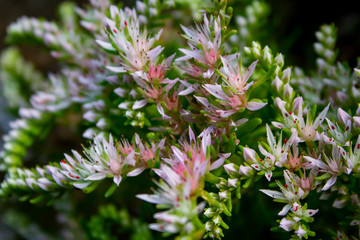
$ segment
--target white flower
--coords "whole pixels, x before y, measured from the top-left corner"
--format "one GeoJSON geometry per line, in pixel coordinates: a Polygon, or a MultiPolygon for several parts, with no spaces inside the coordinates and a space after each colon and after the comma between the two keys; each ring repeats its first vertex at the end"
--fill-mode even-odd
{"type": "Polygon", "coordinates": [[[301,238],[306,234],[307,234],[306,230],[304,230],[301,226],[300,224],[298,228],[295,232],[298,236],[300,238],[301,238]]]}
{"type": "Polygon", "coordinates": [[[277,191],[271,190],[260,189],[260,191],[271,197],[279,200],[282,202],[287,203],[279,213],[280,217],[286,215],[295,202],[299,201],[305,192],[300,188],[294,184],[293,180],[290,179],[289,173],[288,169],[284,171],[285,184],[283,186],[279,181],[275,181],[280,188],[281,192],[277,191]]]}
{"type": "Polygon", "coordinates": [[[263,171],[268,181],[270,181],[272,176],[272,170],[274,169],[275,157],[271,154],[267,152],[259,145],[260,152],[266,157],[262,159],[261,160],[254,150],[250,149],[251,148],[244,147],[243,151],[245,160],[256,170],[259,171],[263,171]]]}
{"type": "Polygon", "coordinates": [[[349,171],[343,164],[342,158],[346,156],[346,153],[343,148],[336,146],[336,144],[333,144],[332,149],[332,158],[330,158],[324,153],[323,153],[326,163],[320,160],[321,156],[320,156],[318,160],[308,156],[303,157],[311,164],[305,168],[315,168],[313,167],[319,168],[318,172],[323,172],[328,173],[330,178],[328,179],[326,183],[322,189],[324,191],[328,190],[331,186],[335,184],[338,175],[342,173],[344,170],[347,174],[349,171]]]}

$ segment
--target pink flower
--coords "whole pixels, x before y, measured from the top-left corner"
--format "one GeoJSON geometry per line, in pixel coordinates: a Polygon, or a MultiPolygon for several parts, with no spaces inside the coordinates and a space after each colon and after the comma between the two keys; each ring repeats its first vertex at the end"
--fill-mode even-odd
{"type": "Polygon", "coordinates": [[[187,39],[191,50],[183,49],[178,49],[185,54],[185,56],[177,59],[177,61],[181,61],[190,59],[194,59],[199,62],[207,66],[213,70],[217,61],[219,57],[219,52],[221,45],[221,23],[220,17],[215,18],[211,15],[209,20],[204,13],[204,23],[195,27],[188,28],[181,25],[182,28],[185,33],[184,37],[187,39]],[[214,32],[214,34],[211,33],[211,28],[214,32]],[[200,49],[196,48],[201,45],[200,49]]]}

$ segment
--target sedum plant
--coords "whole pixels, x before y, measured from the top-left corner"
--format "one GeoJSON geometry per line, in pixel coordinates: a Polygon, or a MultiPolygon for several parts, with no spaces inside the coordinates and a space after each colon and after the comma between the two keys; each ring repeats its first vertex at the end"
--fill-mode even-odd
{"type": "MultiPolygon", "coordinates": [[[[52,22],[41,19],[23,17],[9,26],[7,40],[13,47],[3,52],[1,59],[1,81],[4,95],[11,109],[18,112],[17,118],[9,123],[10,129],[3,137],[0,166],[4,176],[1,183],[0,194],[4,204],[18,200],[54,209],[65,230],[54,236],[41,230],[38,225],[34,228],[38,236],[50,239],[64,238],[115,239],[126,235],[125,239],[160,239],[165,237],[179,239],[220,239],[238,236],[237,230],[247,218],[273,232],[276,239],[302,239],[322,237],[328,239],[358,239],[360,216],[358,189],[360,149],[360,111],[357,87],[350,84],[360,75],[360,70],[354,67],[354,73],[342,63],[336,63],[336,29],[334,25],[324,25],[316,35],[315,51],[319,54],[316,73],[308,78],[300,68],[287,67],[284,55],[258,43],[259,32],[269,11],[269,6],[263,1],[249,2],[240,15],[236,15],[229,1],[136,1],[135,8],[123,7],[110,1],[91,0],[87,6],[80,8],[71,3],[63,3],[59,8],[60,21],[52,22]],[[65,125],[83,144],[72,145],[61,155],[54,146],[54,154],[46,156],[45,161],[38,161],[34,145],[52,136],[48,133],[59,125],[65,125]],[[42,47],[59,63],[59,69],[45,77],[30,63],[24,60],[15,45],[25,41],[42,47]],[[86,221],[79,221],[76,215],[79,198],[96,209],[86,221]],[[185,16],[190,13],[194,15],[194,22],[189,22],[185,16]]],[[[7,210],[4,222],[27,238],[31,238],[28,218],[25,213],[7,210]],[[16,219],[21,219],[21,230],[16,230],[16,219]]],[[[242,229],[244,239],[261,236],[242,229]]]]}

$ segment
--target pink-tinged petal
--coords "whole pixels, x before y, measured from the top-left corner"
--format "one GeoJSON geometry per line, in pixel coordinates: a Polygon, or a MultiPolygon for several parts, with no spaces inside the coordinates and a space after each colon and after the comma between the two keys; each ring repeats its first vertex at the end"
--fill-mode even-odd
{"type": "Polygon", "coordinates": [[[91,182],[84,182],[80,183],[76,182],[78,183],[73,183],[73,186],[79,189],[81,189],[85,188],[91,184],[91,182]]]}
{"type": "Polygon", "coordinates": [[[180,48],[179,50],[185,54],[186,56],[178,58],[178,59],[175,60],[178,61],[182,61],[187,60],[193,58],[199,60],[200,62],[204,62],[206,61],[200,50],[196,50],[192,51],[185,49],[180,48]]]}
{"type": "Polygon", "coordinates": [[[215,161],[211,164],[209,169],[210,171],[218,168],[223,165],[223,164],[225,160],[225,158],[219,158],[219,159],[215,161]]]}
{"type": "Polygon", "coordinates": [[[183,165],[185,160],[184,158],[184,155],[177,147],[173,146],[171,148],[177,160],[179,160],[183,165]]]}
{"type": "Polygon", "coordinates": [[[118,108],[127,110],[128,109],[129,109],[130,102],[123,102],[119,104],[118,107],[118,108]]]}
{"type": "Polygon", "coordinates": [[[205,134],[202,136],[201,147],[204,154],[205,155],[206,155],[208,147],[211,145],[211,138],[210,134],[205,134]]]}
{"type": "Polygon", "coordinates": [[[174,58],[176,54],[175,52],[174,54],[170,56],[165,60],[163,64],[164,64],[165,67],[170,67],[171,63],[172,63],[174,58]]]}
{"type": "Polygon", "coordinates": [[[228,185],[229,187],[233,187],[236,188],[238,186],[239,182],[239,180],[235,178],[236,179],[228,179],[228,185]]]}
{"type": "Polygon", "coordinates": [[[134,110],[139,109],[143,107],[147,104],[147,99],[145,99],[136,101],[135,102],[132,108],[134,110]]]}
{"type": "Polygon", "coordinates": [[[246,105],[246,108],[250,110],[250,111],[254,111],[258,110],[262,108],[266,105],[268,104],[266,103],[258,103],[260,102],[250,101],[252,102],[248,102],[246,105]]]}
{"type": "Polygon", "coordinates": [[[302,228],[301,226],[301,224],[295,232],[301,240],[302,238],[306,233],[307,235],[307,231],[302,228]]]}
{"type": "Polygon", "coordinates": [[[243,124],[249,120],[244,118],[242,119],[240,119],[235,122],[236,127],[237,127],[243,124]]]}
{"type": "Polygon", "coordinates": [[[223,165],[224,168],[228,175],[232,174],[230,173],[232,172],[236,172],[236,170],[234,166],[235,166],[234,163],[231,163],[223,165]]]}
{"type": "Polygon", "coordinates": [[[135,165],[134,158],[135,154],[135,150],[133,151],[127,155],[127,157],[123,160],[123,164],[129,164],[133,166],[135,165]]]}
{"type": "Polygon", "coordinates": [[[255,163],[257,162],[256,157],[256,152],[252,149],[245,147],[244,146],[243,151],[244,157],[246,161],[250,161],[251,163],[255,163]]]}
{"type": "Polygon", "coordinates": [[[272,85],[274,86],[277,91],[280,91],[281,85],[282,87],[283,83],[277,75],[276,78],[273,80],[272,85]]]}
{"type": "Polygon", "coordinates": [[[186,89],[179,92],[178,95],[183,96],[189,95],[191,93],[195,91],[195,88],[192,86],[191,86],[187,88],[186,89]]]}
{"type": "Polygon", "coordinates": [[[104,49],[110,51],[116,51],[116,50],[112,45],[111,43],[100,40],[96,40],[96,43],[104,49]]]}
{"type": "Polygon", "coordinates": [[[286,231],[288,231],[292,230],[292,226],[296,223],[295,222],[290,220],[286,218],[283,218],[280,223],[280,227],[282,228],[286,231]]]}
{"type": "Polygon", "coordinates": [[[252,170],[252,167],[240,165],[239,170],[239,174],[247,176],[249,176],[249,174],[252,170]]]}
{"type": "Polygon", "coordinates": [[[322,123],[326,116],[329,108],[330,106],[330,102],[325,109],[320,113],[316,119],[315,118],[314,125],[313,123],[315,129],[322,123]]]}
{"type": "Polygon", "coordinates": [[[227,95],[226,94],[222,89],[221,85],[216,84],[216,85],[209,84],[205,84],[203,87],[211,94],[216,97],[216,98],[224,101],[228,101],[227,95]]]}
{"type": "Polygon", "coordinates": [[[162,139],[157,146],[157,148],[160,148],[158,149],[162,150],[165,144],[165,139],[162,139]]]}
{"type": "Polygon", "coordinates": [[[122,179],[122,177],[119,173],[118,175],[115,175],[113,179],[114,182],[118,187],[122,179]]]}
{"type": "Polygon", "coordinates": [[[149,57],[150,62],[154,62],[157,57],[159,56],[162,51],[163,51],[164,47],[158,46],[153,49],[147,52],[147,56],[149,57]]]}
{"type": "Polygon", "coordinates": [[[258,60],[257,60],[253,62],[246,70],[243,77],[243,81],[246,82],[247,82],[250,77],[252,74],[258,62],[258,60]]]}
{"type": "Polygon", "coordinates": [[[122,73],[127,71],[122,67],[108,66],[105,67],[112,72],[117,73],[122,73]]]}
{"type": "Polygon", "coordinates": [[[282,100],[278,97],[274,100],[274,102],[275,106],[279,108],[282,112],[286,112],[285,106],[286,104],[286,102],[282,100]]]}
{"type": "Polygon", "coordinates": [[[210,79],[211,77],[214,73],[214,69],[209,69],[207,72],[203,73],[203,77],[206,79],[210,79]]]}
{"type": "Polygon", "coordinates": [[[133,78],[138,85],[140,86],[144,89],[148,89],[149,87],[146,83],[145,81],[147,81],[147,77],[145,78],[144,79],[139,77],[134,74],[132,74],[133,78]]]}
{"type": "Polygon", "coordinates": [[[338,176],[334,175],[329,179],[328,180],[322,189],[324,191],[328,190],[332,185],[334,185],[337,179],[337,177],[338,176]]]}
{"type": "Polygon", "coordinates": [[[127,174],[127,176],[132,177],[134,177],[139,175],[147,168],[144,166],[140,167],[139,167],[131,171],[127,174]]]}
{"type": "Polygon", "coordinates": [[[207,108],[209,108],[211,105],[206,98],[202,97],[195,96],[196,99],[207,108]]]}
{"type": "Polygon", "coordinates": [[[348,199],[344,199],[339,198],[335,199],[335,200],[333,204],[333,207],[336,208],[342,208],[346,206],[347,200],[348,199]]]}
{"type": "Polygon", "coordinates": [[[195,135],[190,126],[189,127],[189,136],[190,142],[196,143],[196,140],[195,135]]]}
{"type": "Polygon", "coordinates": [[[187,222],[187,218],[186,217],[182,217],[175,215],[168,211],[163,211],[165,212],[159,212],[154,214],[154,218],[156,219],[165,221],[167,223],[183,223],[187,222]]]}
{"type": "Polygon", "coordinates": [[[155,39],[158,40],[159,40],[161,35],[163,31],[163,29],[160,29],[158,33],[156,34],[155,39]]]}
{"type": "Polygon", "coordinates": [[[155,204],[168,203],[164,198],[158,195],[143,194],[139,194],[137,195],[136,196],[136,197],[142,200],[155,204]]]}
{"type": "Polygon", "coordinates": [[[353,126],[355,127],[353,128],[359,128],[360,126],[360,117],[356,116],[353,117],[354,122],[353,126]]]}
{"type": "Polygon", "coordinates": [[[94,181],[101,180],[107,177],[105,176],[108,174],[104,173],[97,173],[93,174],[89,176],[86,178],[84,179],[86,180],[90,180],[94,181]]]}
{"type": "Polygon", "coordinates": [[[291,207],[291,206],[292,205],[288,204],[284,206],[282,210],[278,213],[279,216],[283,216],[287,214],[291,207]]]}
{"type": "Polygon", "coordinates": [[[272,190],[260,189],[260,191],[269,196],[273,198],[278,199],[287,200],[285,196],[281,192],[272,190]]]}
{"type": "Polygon", "coordinates": [[[315,159],[311,157],[307,156],[304,156],[304,159],[311,163],[314,166],[318,167],[322,169],[327,169],[327,165],[323,162],[321,160],[315,159]]]}
{"type": "Polygon", "coordinates": [[[171,117],[170,117],[164,113],[164,109],[162,107],[160,103],[157,104],[157,109],[160,114],[161,115],[163,119],[171,119],[171,117]]]}
{"type": "Polygon", "coordinates": [[[227,59],[221,56],[220,57],[223,64],[223,67],[221,69],[225,75],[230,76],[234,74],[233,72],[234,72],[231,68],[229,63],[227,59]]]}
{"type": "Polygon", "coordinates": [[[302,113],[303,99],[302,97],[298,97],[294,99],[293,104],[293,111],[296,111],[298,116],[301,116],[301,118],[303,114],[302,113]]]}
{"type": "Polygon", "coordinates": [[[179,230],[176,226],[175,224],[167,224],[163,225],[165,224],[151,223],[153,224],[149,224],[149,227],[150,229],[162,232],[171,233],[175,233],[179,231],[179,230]]]}
{"type": "Polygon", "coordinates": [[[225,110],[227,111],[221,110],[216,110],[217,113],[219,113],[220,117],[225,118],[226,118],[232,115],[238,111],[236,109],[232,109],[230,110],[225,110]]]}
{"type": "Polygon", "coordinates": [[[342,109],[340,108],[338,108],[338,113],[337,111],[338,118],[343,124],[347,124],[348,120],[352,119],[351,118],[349,114],[342,109]]]}

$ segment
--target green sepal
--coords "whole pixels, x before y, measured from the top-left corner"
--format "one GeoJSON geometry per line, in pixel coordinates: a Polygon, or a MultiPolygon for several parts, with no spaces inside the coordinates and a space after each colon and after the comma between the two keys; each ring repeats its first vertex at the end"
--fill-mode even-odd
{"type": "Polygon", "coordinates": [[[241,186],[240,188],[241,185],[238,186],[240,187],[237,187],[235,191],[236,195],[237,198],[240,199],[241,199],[241,186]]]}
{"type": "Polygon", "coordinates": [[[115,183],[113,183],[106,192],[104,196],[106,197],[104,198],[107,198],[111,196],[118,187],[115,183]]]}
{"type": "Polygon", "coordinates": [[[242,187],[245,189],[249,187],[252,181],[252,178],[248,178],[245,183],[244,183],[242,187]]]}
{"type": "Polygon", "coordinates": [[[219,177],[218,177],[213,174],[209,172],[208,171],[205,175],[205,181],[206,181],[212,184],[218,184],[220,181],[219,177]]]}
{"type": "Polygon", "coordinates": [[[94,182],[87,187],[82,189],[83,192],[87,194],[90,193],[95,190],[100,183],[102,181],[96,181],[94,182]]]}
{"type": "Polygon", "coordinates": [[[34,204],[38,203],[43,200],[45,196],[44,195],[40,195],[36,197],[29,200],[30,203],[34,204]]]}
{"type": "Polygon", "coordinates": [[[232,215],[230,211],[228,209],[224,203],[222,203],[222,207],[224,214],[230,217],[232,215]]]}

